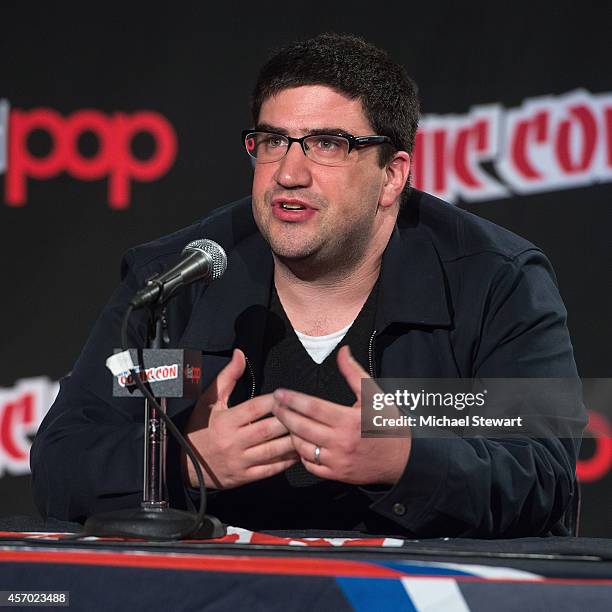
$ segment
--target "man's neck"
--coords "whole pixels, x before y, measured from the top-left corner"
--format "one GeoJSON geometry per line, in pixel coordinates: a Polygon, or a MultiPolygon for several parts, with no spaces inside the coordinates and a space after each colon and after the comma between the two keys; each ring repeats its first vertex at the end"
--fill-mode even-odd
{"type": "Polygon", "coordinates": [[[293,271],[290,266],[275,258],[274,281],[279,298],[294,329],[308,335],[319,336],[330,334],[352,323],[365,303],[379,276],[382,253],[373,253],[368,257],[364,257],[354,269],[338,270],[320,275],[316,278],[302,278],[293,271]]]}

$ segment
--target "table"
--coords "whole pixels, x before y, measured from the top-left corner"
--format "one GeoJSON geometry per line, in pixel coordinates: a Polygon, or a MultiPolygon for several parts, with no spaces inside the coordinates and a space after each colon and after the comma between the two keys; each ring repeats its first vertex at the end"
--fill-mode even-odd
{"type": "Polygon", "coordinates": [[[39,591],[70,591],[70,610],[162,610],[166,611],[185,610],[332,610],[336,612],[347,610],[442,610],[446,611],[565,610],[610,610],[612,606],[612,541],[605,539],[552,537],[509,540],[473,540],[457,539],[403,540],[396,538],[374,538],[355,533],[307,532],[296,533],[278,532],[259,534],[230,526],[227,537],[212,541],[151,542],[110,538],[76,540],[70,535],[81,527],[74,523],[45,522],[24,518],[0,519],[0,590],[39,591]]]}

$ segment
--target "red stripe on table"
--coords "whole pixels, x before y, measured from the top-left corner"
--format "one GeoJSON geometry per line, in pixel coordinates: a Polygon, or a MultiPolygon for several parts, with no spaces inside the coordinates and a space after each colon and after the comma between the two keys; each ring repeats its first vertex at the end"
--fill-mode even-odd
{"type": "Polygon", "coordinates": [[[253,573],[278,574],[394,578],[405,577],[405,573],[366,562],[327,560],[319,558],[311,558],[234,556],[195,555],[175,553],[160,554],[150,553],[122,553],[79,551],[61,551],[5,550],[0,552],[0,562],[43,563],[57,563],[102,566],[129,567],[253,573]]]}
{"type": "MultiPolygon", "coordinates": [[[[13,550],[0,550],[0,562],[72,564],[97,566],[134,567],[138,568],[246,573],[367,578],[401,578],[425,580],[452,580],[462,583],[518,583],[539,585],[546,584],[573,585],[612,586],[612,579],[582,578],[548,578],[544,577],[528,578],[505,578],[459,575],[439,575],[411,574],[409,564],[404,572],[363,561],[342,561],[300,557],[272,557],[200,555],[177,553],[167,553],[163,554],[146,552],[130,553],[117,553],[105,551],[13,550]]],[[[465,569],[469,571],[469,563],[465,569]]]]}

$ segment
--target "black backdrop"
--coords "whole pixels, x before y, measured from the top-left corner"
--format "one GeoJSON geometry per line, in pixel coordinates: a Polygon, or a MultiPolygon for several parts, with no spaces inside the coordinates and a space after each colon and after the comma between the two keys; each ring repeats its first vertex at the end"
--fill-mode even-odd
{"type": "MultiPolygon", "coordinates": [[[[33,512],[24,460],[9,457],[8,442],[19,438],[24,448],[34,428],[19,424],[28,417],[14,406],[30,383],[50,393],[41,376],[55,382],[70,369],[100,309],[117,282],[120,257],[127,248],[187,225],[217,206],[249,194],[251,169],[240,144],[240,129],[250,126],[248,99],[258,67],[274,47],[327,30],[356,33],[381,46],[402,62],[419,85],[424,117],[465,117],[475,105],[496,104],[505,112],[543,95],[555,99],[578,89],[610,100],[610,20],[604,3],[559,1],[530,3],[389,3],[362,8],[356,3],[281,4],[218,14],[198,4],[177,4],[157,13],[143,6],[100,4],[79,15],[53,5],[3,3],[0,44],[0,96],[11,122],[4,121],[0,104],[0,254],[3,312],[0,321],[0,469],[0,515],[33,512]],[[19,204],[7,185],[10,176],[18,181],[25,157],[48,159],[57,143],[43,130],[32,130],[19,150],[7,125],[17,133],[27,120],[58,113],[64,134],[75,114],[87,109],[112,132],[111,142],[121,142],[118,113],[130,118],[152,110],[177,138],[175,161],[150,182],[130,180],[131,192],[124,209],[109,203],[109,173],[117,181],[117,168],[94,180],[85,180],[61,164],[45,178],[26,178],[25,201],[19,204]]],[[[584,185],[545,188],[539,193],[473,201],[458,196],[455,203],[521,234],[543,248],[552,260],[569,314],[569,323],[581,376],[606,377],[610,373],[612,333],[607,317],[612,310],[611,268],[612,188],[608,157],[607,173],[587,177],[584,185]]],[[[584,443],[582,458],[592,469],[583,480],[583,534],[612,536],[610,520],[612,450],[591,440],[584,443]]],[[[157,150],[154,136],[139,132],[128,144],[124,154],[144,164],[157,150]]],[[[78,149],[63,157],[96,158],[102,142],[87,132],[75,141],[78,149]]],[[[612,147],[612,127],[601,122],[596,129],[602,147],[612,147]]],[[[485,170],[495,177],[496,169],[484,163],[485,170]]]]}

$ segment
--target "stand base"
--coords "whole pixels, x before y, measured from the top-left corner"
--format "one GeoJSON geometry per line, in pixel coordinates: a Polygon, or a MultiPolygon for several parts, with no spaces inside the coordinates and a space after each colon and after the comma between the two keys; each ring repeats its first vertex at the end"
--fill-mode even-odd
{"type": "MultiPolygon", "coordinates": [[[[101,513],[90,517],[85,523],[81,536],[132,537],[150,540],[177,540],[179,534],[187,532],[194,523],[197,514],[169,508],[151,510],[142,508],[101,513]]],[[[222,537],[227,533],[223,524],[215,517],[206,515],[202,526],[197,532],[188,534],[188,538],[199,539],[210,539],[222,537]]]]}

